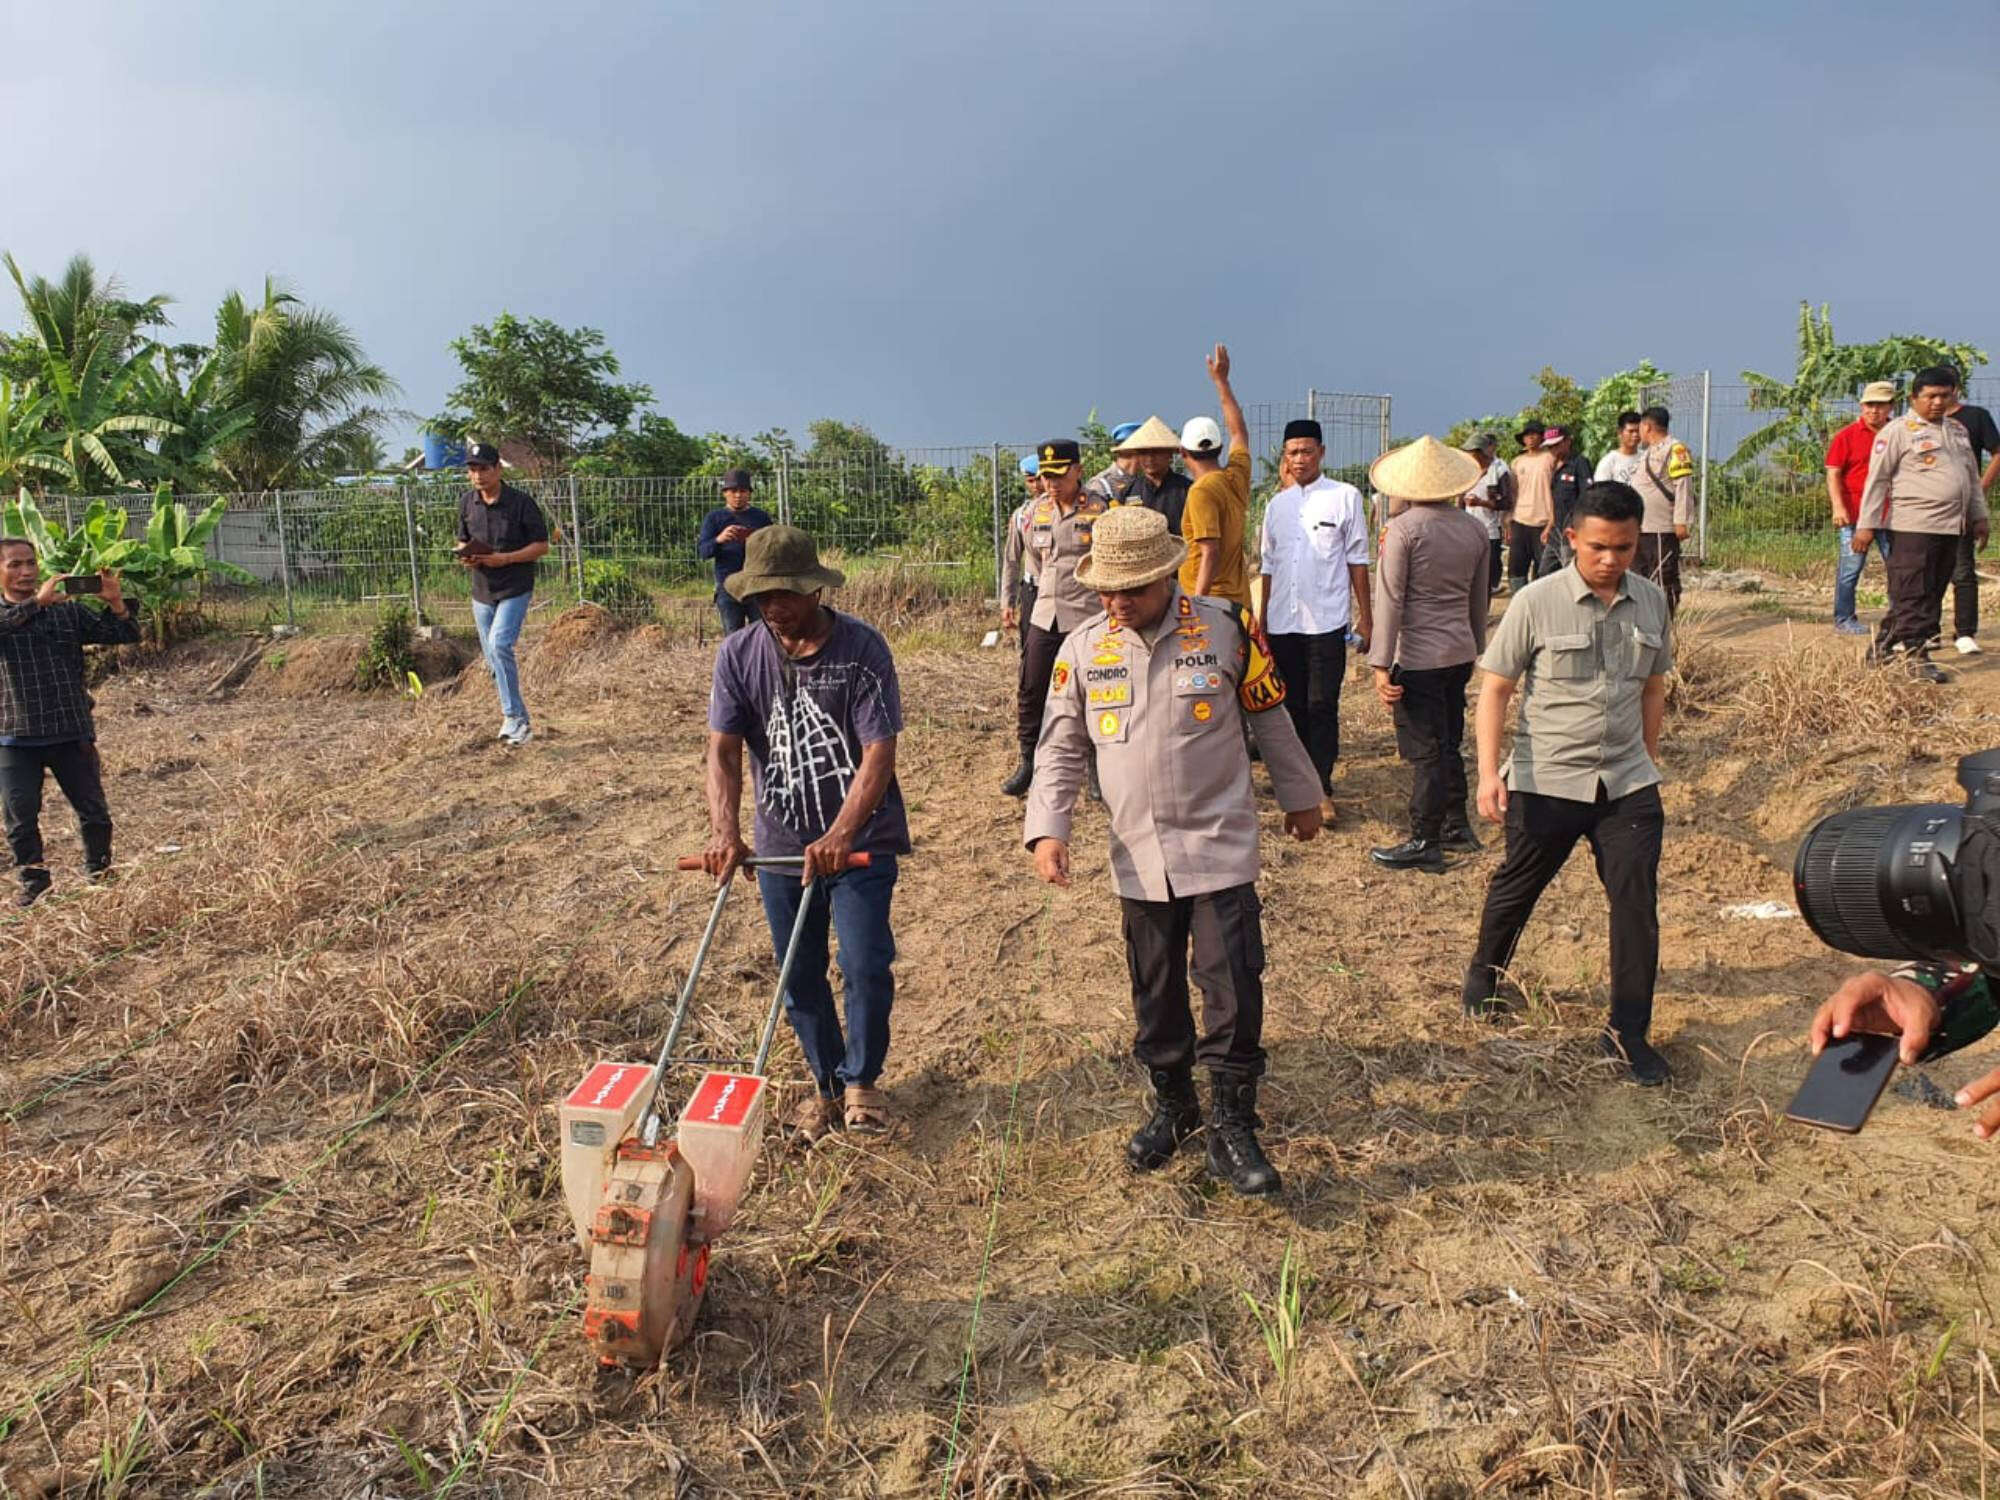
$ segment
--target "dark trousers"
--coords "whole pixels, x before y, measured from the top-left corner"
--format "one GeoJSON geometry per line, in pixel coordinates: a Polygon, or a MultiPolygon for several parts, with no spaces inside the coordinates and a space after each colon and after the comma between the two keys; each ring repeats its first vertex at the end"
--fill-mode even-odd
{"type": "Polygon", "coordinates": [[[1025,656],[1027,640],[1027,622],[1031,616],[1038,596],[1037,586],[1032,580],[1024,579],[1016,584],[1014,602],[1017,624],[1017,648],[1025,656]]]}
{"type": "Polygon", "coordinates": [[[1667,595],[1670,613],[1677,611],[1682,591],[1680,567],[1681,541],[1677,534],[1670,532],[1641,534],[1634,564],[1640,575],[1650,579],[1661,587],[1667,595]]]}
{"type": "MultiPolygon", "coordinates": [[[[847,1086],[873,1087],[882,1072],[888,1050],[894,994],[893,962],[896,952],[889,916],[898,863],[894,856],[875,853],[868,867],[817,880],[811,887],[812,903],[784,995],[786,1014],[822,1095],[832,1095],[847,1086]],[[837,934],[846,1014],[845,1032],[828,983],[828,927],[837,934]]],[[[759,870],[758,885],[780,964],[806,891],[797,871],[759,870]]]]}
{"type": "Polygon", "coordinates": [[[1979,610],[1976,541],[1970,533],[1959,536],[1954,568],[1951,577],[1953,600],[1954,635],[1958,637],[1976,637],[1979,623],[1979,610]]]}
{"type": "Polygon", "coordinates": [[[1892,534],[1886,572],[1889,606],[1878,636],[1878,652],[1885,655],[1897,647],[1926,658],[1940,631],[1944,593],[1957,563],[1959,536],[1899,530],[1892,534]]]}
{"type": "Polygon", "coordinates": [[[1133,1055],[1148,1069],[1181,1070],[1198,1063],[1211,1070],[1255,1078],[1264,1071],[1261,908],[1253,885],[1247,884],[1212,893],[1157,902],[1122,897],[1123,922],[1137,1028],[1133,1055]],[[1201,1031],[1197,1038],[1188,993],[1190,941],[1192,945],[1194,981],[1203,996],[1201,1031]]]}
{"type": "Polygon", "coordinates": [[[1490,542],[1490,570],[1489,593],[1498,593],[1505,576],[1504,540],[1500,537],[1491,537],[1490,542]]]}
{"type": "Polygon", "coordinates": [[[1017,732],[1022,758],[1032,758],[1037,744],[1055,659],[1068,632],[1027,625],[1022,630],[1024,640],[1017,696],[1017,732]]]}
{"type": "Polygon", "coordinates": [[[1543,548],[1541,538],[1542,526],[1525,524],[1509,519],[1508,524],[1510,538],[1509,571],[1513,585],[1517,588],[1528,580],[1531,574],[1540,577],[1543,548]]]}
{"type": "Polygon", "coordinates": [[[760,617],[754,602],[741,602],[731,597],[719,582],[715,591],[715,598],[724,634],[732,633],[760,617]]]}
{"type": "Polygon", "coordinates": [[[95,743],[86,739],[41,746],[0,746],[0,806],[9,847],[24,884],[46,885],[47,878],[40,824],[45,771],[50,772],[75,813],[88,871],[107,869],[111,862],[113,826],[103,790],[100,761],[95,743]]]}
{"type": "Polygon", "coordinates": [[[1413,781],[1410,802],[1410,832],[1415,839],[1437,840],[1445,827],[1467,824],[1467,778],[1463,753],[1466,691],[1474,665],[1469,663],[1436,669],[1402,670],[1398,679],[1404,694],[1393,707],[1398,753],[1412,767],[1413,781]]]}
{"type": "Polygon", "coordinates": [[[1464,981],[1463,996],[1470,1005],[1495,996],[1503,972],[1511,966],[1518,941],[1542,892],[1564,866],[1579,837],[1589,841],[1610,908],[1611,1028],[1622,1035],[1643,1037],[1649,1029],[1658,959],[1657,877],[1665,818],[1657,787],[1646,787],[1615,799],[1606,798],[1601,787],[1595,803],[1510,790],[1506,815],[1506,855],[1487,889],[1475,952],[1464,981]]]}
{"type": "Polygon", "coordinates": [[[1339,755],[1339,701],[1348,660],[1345,628],[1320,634],[1282,633],[1268,636],[1272,659],[1287,690],[1284,706],[1319,775],[1324,794],[1332,796],[1332,772],[1339,755]]]}

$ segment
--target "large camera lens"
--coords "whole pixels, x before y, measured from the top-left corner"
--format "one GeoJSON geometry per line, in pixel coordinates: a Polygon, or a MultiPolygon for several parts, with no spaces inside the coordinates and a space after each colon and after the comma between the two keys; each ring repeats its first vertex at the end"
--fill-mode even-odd
{"type": "Polygon", "coordinates": [[[1795,857],[1794,879],[1798,908],[1814,932],[1829,946],[1863,957],[1928,960],[1968,956],[1951,881],[1962,828],[1962,809],[1948,803],[1862,808],[1829,816],[1808,832],[1795,857]]]}

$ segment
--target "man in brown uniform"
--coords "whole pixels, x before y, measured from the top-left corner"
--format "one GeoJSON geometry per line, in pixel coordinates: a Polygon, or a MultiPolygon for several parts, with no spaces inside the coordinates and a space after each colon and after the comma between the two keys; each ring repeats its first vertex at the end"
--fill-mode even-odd
{"type": "Polygon", "coordinates": [[[1687,447],[1670,435],[1671,413],[1662,406],[1650,406],[1641,414],[1639,463],[1631,481],[1644,506],[1638,554],[1632,570],[1659,585],[1667,595],[1670,612],[1677,611],[1681,594],[1680,551],[1692,525],[1694,460],[1687,447]]]}
{"type": "Polygon", "coordinates": [[[1202,1123],[1191,1072],[1198,1060],[1212,1073],[1213,1113],[1207,1136],[1207,1169],[1245,1195],[1274,1195],[1281,1183],[1255,1137],[1257,1080],[1264,1070],[1261,912],[1254,885],[1258,870],[1258,823],[1243,732],[1246,716],[1293,838],[1310,841],[1321,828],[1319,775],[1282,708],[1285,687],[1253,638],[1243,611],[1218,600],[1188,596],[1173,580],[1184,551],[1154,511],[1124,506],[1102,517],[1078,581],[1098,591],[1104,608],[1070,634],[1056,656],[1023,837],[1045,882],[1068,886],[1071,817],[1088,758],[1096,753],[1109,817],[1113,882],[1121,900],[1137,1028],[1134,1055],[1149,1071],[1156,1098],[1154,1112],[1128,1144],[1128,1160],[1137,1171],[1162,1168],[1202,1123]],[[1199,1037],[1189,1010],[1189,940],[1195,981],[1205,997],[1199,1037]]]}
{"type": "Polygon", "coordinates": [[[1976,548],[1985,546],[1990,522],[1966,429],[1947,416],[1958,385],[1957,372],[1940,365],[1914,375],[1907,414],[1886,424],[1877,437],[1851,546],[1864,555],[1889,510],[1894,520],[1887,569],[1889,608],[1874,648],[1875,660],[1913,660],[1917,673],[1933,683],[1949,680],[1927,657],[1940,629],[1943,596],[1955,566],[1960,535],[1970,531],[1976,548]]]}
{"type": "Polygon", "coordinates": [[[1037,599],[1024,631],[1023,660],[1017,695],[1017,731],[1021,758],[1001,790],[1006,796],[1025,797],[1031,784],[1051,669],[1065,635],[1099,609],[1095,594],[1076,580],[1076,565],[1089,554],[1093,524],[1108,508],[1103,498],[1083,493],[1080,448],[1075,440],[1055,439],[1039,445],[1036,465],[1043,492],[1027,514],[1027,548],[1037,582],[1037,599]]]}
{"type": "Polygon", "coordinates": [[[1371,859],[1387,868],[1443,872],[1445,850],[1477,851],[1481,846],[1469,823],[1463,742],[1466,690],[1474,663],[1486,643],[1489,558],[1485,525],[1451,504],[1481,479],[1480,461],[1426,436],[1377,460],[1369,474],[1376,491],[1408,503],[1386,528],[1375,581],[1374,633],[1369,654],[1377,696],[1393,711],[1399,755],[1414,767],[1408,839],[1399,845],[1371,850],[1371,859]]]}

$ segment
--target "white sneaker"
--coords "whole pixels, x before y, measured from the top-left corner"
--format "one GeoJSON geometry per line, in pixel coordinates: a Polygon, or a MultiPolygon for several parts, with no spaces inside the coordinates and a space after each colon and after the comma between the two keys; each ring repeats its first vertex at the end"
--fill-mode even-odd
{"type": "Polygon", "coordinates": [[[495,738],[503,740],[510,740],[518,731],[521,726],[518,721],[511,718],[504,718],[495,738]]]}
{"type": "Polygon", "coordinates": [[[1982,654],[1982,648],[1974,638],[1968,635],[1960,635],[1955,642],[1955,647],[1958,653],[1962,655],[1982,654]]]}
{"type": "Polygon", "coordinates": [[[513,732],[503,737],[508,745],[517,747],[527,744],[533,737],[533,731],[530,724],[524,722],[517,724],[513,732]]]}

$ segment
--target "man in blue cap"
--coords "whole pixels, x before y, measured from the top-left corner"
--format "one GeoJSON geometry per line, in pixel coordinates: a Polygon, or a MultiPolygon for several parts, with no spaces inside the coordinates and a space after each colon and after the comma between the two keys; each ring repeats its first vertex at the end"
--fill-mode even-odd
{"type": "Polygon", "coordinates": [[[1123,422],[1112,428],[1109,434],[1114,450],[1113,462],[1088,480],[1085,486],[1086,492],[1097,495],[1112,505],[1123,503],[1137,471],[1136,459],[1115,451],[1143,425],[1137,422],[1123,422]]]}
{"type": "MultiPolygon", "coordinates": [[[[1033,612],[1037,589],[1035,562],[1027,547],[1029,510],[1042,495],[1038,458],[1032,453],[1020,459],[1019,468],[1027,493],[1026,499],[1008,516],[1003,540],[1002,569],[999,592],[1003,630],[1023,627],[1033,612]]],[[[1018,633],[1022,649],[1025,654],[1025,628],[1018,633]]]]}

